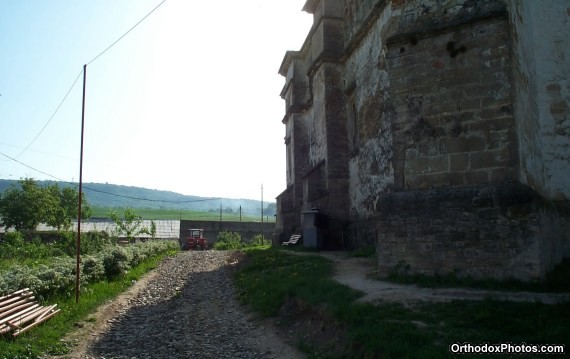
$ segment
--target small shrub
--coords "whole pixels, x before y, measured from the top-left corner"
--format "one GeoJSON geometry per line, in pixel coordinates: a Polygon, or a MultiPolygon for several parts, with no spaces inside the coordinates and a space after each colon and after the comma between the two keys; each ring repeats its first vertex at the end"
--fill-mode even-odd
{"type": "Polygon", "coordinates": [[[249,245],[252,246],[259,246],[269,243],[271,242],[266,239],[265,239],[264,235],[260,234],[256,234],[253,239],[249,245]]]}
{"type": "Polygon", "coordinates": [[[0,275],[0,296],[24,288],[29,288],[34,291],[39,290],[40,292],[43,286],[41,281],[36,274],[43,269],[42,267],[34,269],[21,265],[13,265],[10,270],[0,275]]]}
{"type": "Polygon", "coordinates": [[[42,245],[42,238],[38,235],[36,235],[32,238],[31,243],[32,245],[38,246],[42,245]]]}
{"type": "Polygon", "coordinates": [[[219,250],[228,250],[241,249],[245,244],[242,242],[240,234],[236,232],[223,231],[218,234],[216,243],[214,243],[214,249],[219,250]]]}
{"type": "Polygon", "coordinates": [[[130,268],[130,261],[131,259],[128,252],[124,248],[120,247],[110,247],[110,249],[104,253],[103,258],[103,264],[105,271],[105,276],[109,279],[122,274],[130,268]]]}
{"type": "Polygon", "coordinates": [[[58,267],[58,268],[42,265],[37,268],[38,270],[36,275],[40,282],[39,287],[34,289],[34,293],[44,299],[53,293],[61,293],[73,285],[74,281],[74,274],[71,268],[66,268],[62,266],[58,267]]]}
{"type": "Polygon", "coordinates": [[[100,280],[105,277],[105,269],[103,263],[101,259],[90,255],[87,255],[82,258],[82,277],[85,282],[95,282],[100,280]]]}
{"type": "Polygon", "coordinates": [[[5,235],[2,243],[5,244],[15,247],[23,246],[24,244],[24,237],[22,233],[17,231],[15,232],[7,232],[5,235]]]}
{"type": "Polygon", "coordinates": [[[70,256],[76,255],[76,235],[74,232],[66,231],[61,231],[55,245],[56,248],[70,256]]]}
{"type": "Polygon", "coordinates": [[[94,231],[90,232],[82,233],[81,240],[81,254],[94,254],[100,252],[103,248],[112,243],[112,241],[107,233],[103,231],[100,232],[94,231]]]}
{"type": "Polygon", "coordinates": [[[130,264],[133,267],[137,265],[146,259],[147,257],[146,251],[144,250],[140,247],[132,247],[132,252],[130,264]]]}

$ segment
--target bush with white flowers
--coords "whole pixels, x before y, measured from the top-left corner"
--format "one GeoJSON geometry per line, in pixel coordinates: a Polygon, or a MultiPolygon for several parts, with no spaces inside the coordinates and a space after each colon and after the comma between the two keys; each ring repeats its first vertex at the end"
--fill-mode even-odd
{"type": "MultiPolygon", "coordinates": [[[[54,258],[50,265],[40,264],[31,266],[16,264],[7,269],[0,271],[0,296],[25,288],[29,288],[39,297],[44,298],[56,294],[72,293],[75,284],[76,272],[76,259],[68,256],[54,258]]],[[[146,259],[171,250],[178,250],[178,243],[174,241],[154,241],[138,243],[124,247],[110,245],[105,247],[98,253],[81,256],[81,286],[106,279],[112,279],[123,274],[131,268],[136,266],[146,259]]]]}

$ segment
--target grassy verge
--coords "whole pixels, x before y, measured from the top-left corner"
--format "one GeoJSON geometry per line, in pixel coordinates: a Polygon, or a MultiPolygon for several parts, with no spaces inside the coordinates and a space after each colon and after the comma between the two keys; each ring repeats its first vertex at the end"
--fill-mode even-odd
{"type": "MultiPolygon", "coordinates": [[[[567,351],[570,343],[570,303],[554,305],[544,305],[536,303],[518,303],[486,300],[481,302],[461,301],[442,303],[419,304],[413,307],[405,307],[399,304],[362,304],[355,301],[360,294],[331,280],[331,263],[322,257],[290,255],[277,249],[251,249],[246,251],[249,257],[247,264],[235,275],[240,299],[264,316],[277,316],[286,332],[293,333],[301,349],[313,358],[440,358],[453,357],[448,350],[451,344],[469,342],[475,344],[493,343],[566,344],[567,351]],[[318,321],[318,330],[314,329],[318,321]]],[[[480,355],[461,355],[462,358],[480,358],[480,355]]],[[[517,354],[516,358],[536,358],[540,356],[528,356],[517,354]]],[[[497,359],[508,356],[496,355],[497,359]]]]}
{"type": "Polygon", "coordinates": [[[454,287],[475,288],[491,290],[512,291],[551,292],[570,292],[570,259],[565,259],[550,272],[547,275],[544,281],[540,282],[524,282],[513,280],[500,281],[491,279],[480,280],[467,277],[460,277],[453,274],[438,276],[411,275],[401,271],[395,271],[388,276],[388,280],[396,283],[407,284],[415,284],[421,287],[438,288],[447,288],[454,287]]]}
{"type": "Polygon", "coordinates": [[[254,248],[244,250],[250,257],[249,263],[237,275],[237,282],[240,289],[239,294],[242,301],[249,304],[264,316],[274,316],[289,297],[298,297],[311,304],[319,304],[324,298],[326,304],[334,310],[338,310],[361,295],[347,287],[338,284],[330,278],[332,274],[332,264],[325,258],[314,256],[304,256],[288,255],[281,251],[268,246],[264,248],[254,248]]]}
{"type": "Polygon", "coordinates": [[[60,339],[74,328],[74,323],[83,319],[106,301],[115,297],[126,290],[131,284],[133,280],[137,280],[145,274],[156,267],[164,257],[175,254],[176,251],[170,251],[155,257],[147,259],[123,276],[112,281],[99,282],[88,286],[81,292],[79,303],[75,303],[75,294],[71,291],[67,295],[49,298],[44,305],[57,304],[61,310],[59,314],[38,327],[16,338],[0,337],[0,359],[28,359],[37,358],[44,353],[53,354],[64,354],[70,350],[60,339]]]}

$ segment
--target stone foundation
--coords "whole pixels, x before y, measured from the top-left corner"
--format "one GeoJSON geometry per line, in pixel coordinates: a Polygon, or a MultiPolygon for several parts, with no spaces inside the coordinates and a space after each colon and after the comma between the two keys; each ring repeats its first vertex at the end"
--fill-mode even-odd
{"type": "Polygon", "coordinates": [[[380,274],[386,276],[392,271],[405,268],[409,274],[442,275],[453,273],[459,276],[482,278],[533,280],[540,279],[568,253],[567,210],[562,205],[545,200],[527,186],[515,183],[472,187],[452,187],[391,193],[380,200],[378,207],[379,216],[376,225],[378,236],[378,261],[380,274]]]}

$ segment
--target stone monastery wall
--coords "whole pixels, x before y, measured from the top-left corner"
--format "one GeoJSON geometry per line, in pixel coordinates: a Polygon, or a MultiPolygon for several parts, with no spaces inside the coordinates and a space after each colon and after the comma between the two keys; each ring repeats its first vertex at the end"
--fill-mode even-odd
{"type": "Polygon", "coordinates": [[[287,104],[283,122],[286,128],[287,188],[278,198],[277,228],[283,239],[302,229],[303,212],[317,207],[329,220],[323,228],[325,248],[356,247],[372,244],[377,246],[379,270],[384,274],[404,268],[410,273],[437,274],[453,273],[478,277],[538,279],[570,253],[570,84],[567,77],[570,70],[570,6],[567,1],[497,0],[308,0],[303,10],[313,14],[314,24],[300,50],[287,52],[279,72],[287,79],[281,95],[287,104]]]}

